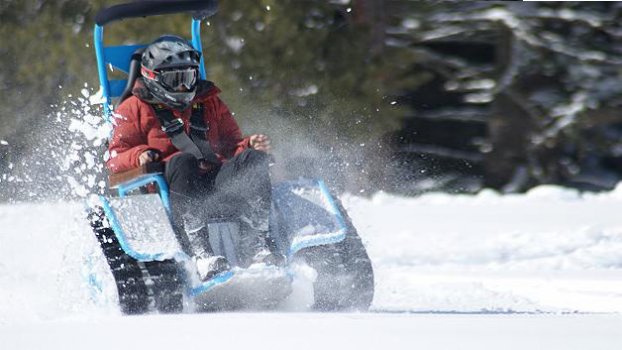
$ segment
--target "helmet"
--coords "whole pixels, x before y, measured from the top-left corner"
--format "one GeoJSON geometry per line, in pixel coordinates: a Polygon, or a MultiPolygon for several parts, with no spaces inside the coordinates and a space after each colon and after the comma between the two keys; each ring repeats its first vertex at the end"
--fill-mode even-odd
{"type": "Polygon", "coordinates": [[[143,52],[141,62],[141,73],[146,87],[156,100],[174,109],[182,110],[188,107],[196,94],[198,77],[198,69],[200,62],[200,53],[191,46],[182,38],[171,35],[166,35],[159,38],[148,46],[143,52]]]}

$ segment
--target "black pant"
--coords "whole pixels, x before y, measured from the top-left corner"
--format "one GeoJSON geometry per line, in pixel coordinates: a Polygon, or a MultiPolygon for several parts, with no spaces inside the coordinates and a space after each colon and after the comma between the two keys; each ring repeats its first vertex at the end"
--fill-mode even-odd
{"type": "Polygon", "coordinates": [[[180,216],[188,212],[205,220],[227,218],[241,219],[258,230],[267,231],[271,202],[271,185],[269,173],[269,156],[264,152],[248,149],[230,159],[219,167],[201,176],[199,171],[198,160],[190,154],[182,153],[171,158],[165,166],[165,177],[169,186],[174,221],[176,226],[180,225],[180,216]]]}

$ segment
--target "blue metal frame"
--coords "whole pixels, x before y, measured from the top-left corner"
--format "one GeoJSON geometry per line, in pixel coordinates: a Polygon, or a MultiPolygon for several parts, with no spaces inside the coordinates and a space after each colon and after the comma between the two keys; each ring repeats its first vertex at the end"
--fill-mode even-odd
{"type": "Polygon", "coordinates": [[[201,57],[199,69],[200,71],[200,79],[206,79],[206,72],[204,63],[204,59],[201,40],[201,29],[200,27],[201,21],[193,18],[191,27],[192,37],[192,44],[195,49],[201,53],[201,57]]]}
{"type": "Polygon", "coordinates": [[[110,116],[111,112],[111,106],[112,102],[110,96],[110,92],[109,83],[107,78],[106,65],[104,51],[103,36],[104,30],[103,26],[95,25],[94,32],[94,42],[98,67],[98,74],[102,93],[105,100],[104,103],[104,117],[107,123],[111,123],[110,116]]]}
{"type": "Polygon", "coordinates": [[[195,297],[204,293],[218,285],[222,284],[232,279],[234,275],[234,271],[228,271],[215,276],[209,280],[198,285],[194,287],[188,287],[187,294],[191,297],[195,297]]]}
{"type": "Polygon", "coordinates": [[[170,217],[171,214],[170,207],[169,189],[168,185],[162,175],[153,173],[155,174],[148,174],[130,180],[117,186],[117,190],[120,197],[124,197],[130,192],[136,189],[141,187],[155,182],[158,186],[160,197],[166,210],[170,217]]]}
{"type": "MultiPolygon", "coordinates": [[[[246,272],[240,272],[240,270],[235,269],[217,275],[211,279],[205,282],[200,283],[193,287],[189,287],[187,290],[187,294],[191,297],[196,297],[203,294],[217,286],[221,285],[233,279],[236,275],[240,276],[246,272]]],[[[281,270],[279,267],[273,266],[266,266],[263,270],[259,271],[261,276],[270,270],[277,272],[281,270]]],[[[289,280],[293,281],[294,277],[294,273],[289,269],[283,271],[289,280]]],[[[248,273],[248,269],[246,273],[248,273]]]]}
{"type": "Polygon", "coordinates": [[[288,254],[288,259],[291,259],[299,251],[306,248],[323,245],[339,243],[345,239],[347,234],[347,226],[344,218],[339,210],[324,181],[318,179],[317,183],[323,198],[330,209],[331,214],[333,214],[337,221],[338,230],[334,232],[315,236],[311,236],[307,239],[298,242],[290,247],[288,254]]]}
{"type": "Polygon", "coordinates": [[[100,200],[105,214],[115,234],[120,245],[124,252],[130,256],[138,261],[145,262],[160,260],[165,256],[162,254],[145,254],[138,252],[131,247],[127,240],[121,225],[115,213],[108,200],[104,196],[100,196],[100,200]]]}

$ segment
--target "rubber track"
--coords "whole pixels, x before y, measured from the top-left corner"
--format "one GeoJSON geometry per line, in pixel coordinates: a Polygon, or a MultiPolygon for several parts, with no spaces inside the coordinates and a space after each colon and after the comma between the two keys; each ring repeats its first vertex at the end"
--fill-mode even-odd
{"type": "Polygon", "coordinates": [[[170,260],[147,262],[139,262],[125,253],[121,247],[114,232],[109,226],[102,209],[96,207],[88,216],[90,224],[104,254],[116,282],[121,310],[125,314],[141,314],[149,312],[175,313],[183,311],[183,289],[184,283],[183,274],[177,262],[170,260]]]}
{"type": "Polygon", "coordinates": [[[374,274],[372,264],[362,241],[345,209],[338,198],[331,194],[345,221],[347,229],[346,237],[343,241],[336,244],[319,246],[308,248],[298,253],[319,273],[314,285],[314,294],[315,300],[314,309],[320,311],[367,311],[372,303],[374,294],[374,274]]]}

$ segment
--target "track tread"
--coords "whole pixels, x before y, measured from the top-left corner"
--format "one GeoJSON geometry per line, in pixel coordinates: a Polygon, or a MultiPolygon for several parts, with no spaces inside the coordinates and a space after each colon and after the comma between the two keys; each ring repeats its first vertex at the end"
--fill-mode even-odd
{"type": "Polygon", "coordinates": [[[155,311],[166,313],[174,313],[183,311],[183,287],[184,283],[183,272],[176,261],[170,260],[148,262],[142,263],[126,254],[121,247],[112,229],[108,225],[103,210],[97,208],[90,213],[88,218],[94,233],[97,238],[115,280],[119,296],[119,301],[121,309],[124,314],[142,314],[155,311]]]}
{"type": "Polygon", "coordinates": [[[336,204],[345,221],[347,229],[346,237],[343,241],[336,244],[308,248],[298,253],[312,267],[317,271],[318,276],[314,284],[314,295],[315,303],[312,308],[319,311],[344,311],[348,310],[367,311],[372,303],[374,294],[374,276],[372,264],[362,241],[345,209],[339,199],[333,195],[336,204]]]}

